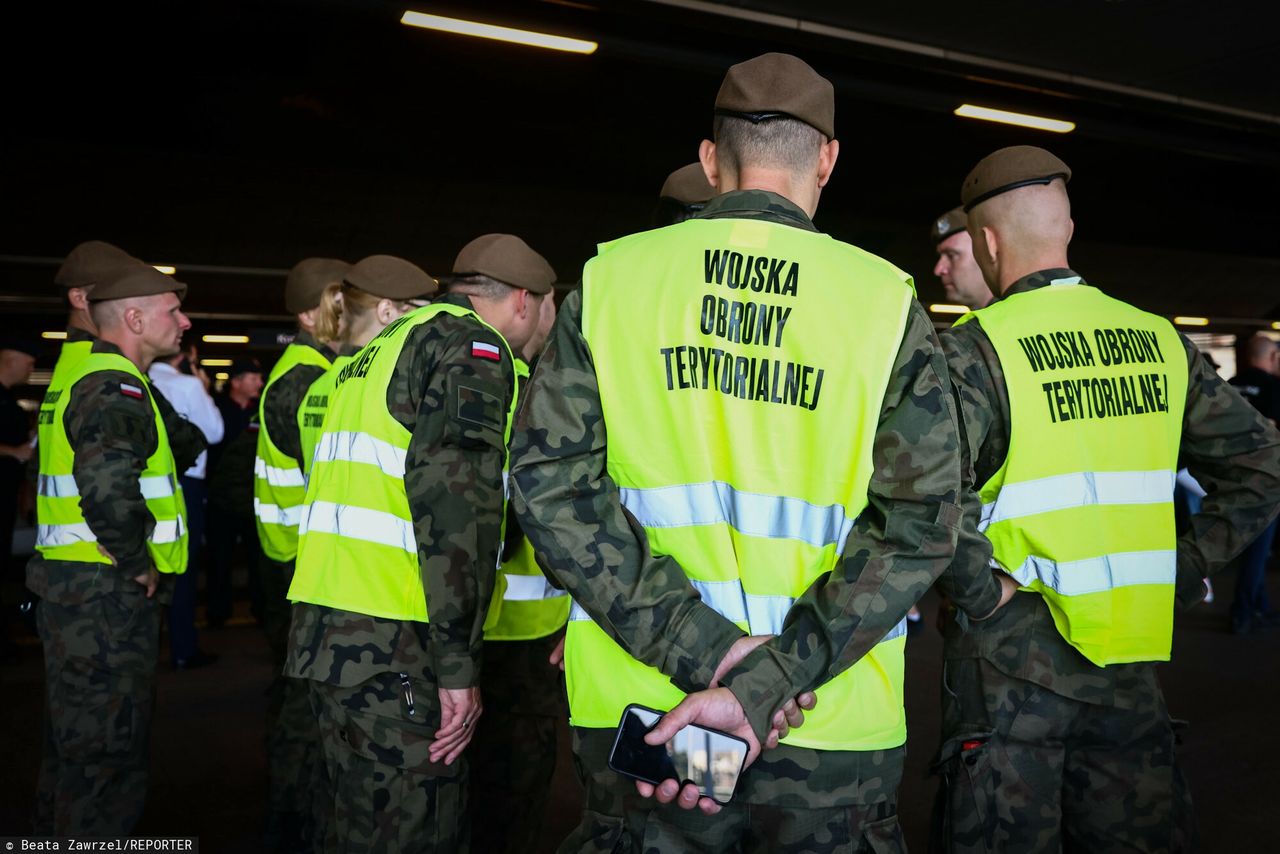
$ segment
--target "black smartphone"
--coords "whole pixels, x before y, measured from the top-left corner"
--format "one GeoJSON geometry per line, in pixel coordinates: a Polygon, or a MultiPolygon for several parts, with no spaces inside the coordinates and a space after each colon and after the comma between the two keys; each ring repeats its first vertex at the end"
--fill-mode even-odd
{"type": "Polygon", "coordinates": [[[654,728],[664,713],[638,704],[631,704],[624,710],[608,762],[611,769],[626,776],[657,785],[668,778],[696,785],[702,794],[723,805],[730,801],[747,758],[748,744],[744,739],[719,731],[694,725],[685,726],[669,743],[655,746],[645,743],[644,736],[654,728]]]}

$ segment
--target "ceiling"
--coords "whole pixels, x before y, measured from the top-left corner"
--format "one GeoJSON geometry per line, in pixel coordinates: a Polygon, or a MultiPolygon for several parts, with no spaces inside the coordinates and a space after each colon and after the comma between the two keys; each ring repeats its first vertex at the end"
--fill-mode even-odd
{"type": "Polygon", "coordinates": [[[306,255],[402,254],[436,275],[447,272],[460,245],[481,232],[514,231],[549,258],[563,282],[572,283],[597,242],[650,226],[658,187],[668,172],[694,159],[725,67],[767,49],[797,52],[836,83],[840,160],[817,217],[820,228],[888,258],[915,275],[922,300],[941,299],[925,225],[957,201],[959,181],[978,158],[1001,145],[1031,143],[1049,146],[1073,167],[1072,196],[1077,227],[1072,259],[1086,277],[1151,310],[1223,318],[1280,319],[1280,39],[1270,4],[1176,0],[1078,0],[1069,4],[1004,0],[980,5],[936,2],[702,2],[698,0],[413,2],[415,9],[594,38],[602,45],[594,56],[571,56],[412,29],[397,23],[405,5],[376,0],[106,4],[70,10],[40,3],[13,10],[7,30],[22,37],[0,59],[7,88],[0,138],[0,312],[14,321],[56,329],[59,307],[49,284],[56,260],[85,238],[107,239],[154,263],[175,264],[192,287],[189,303],[203,331],[285,328],[281,272],[306,255]],[[1071,119],[1079,130],[1061,136],[955,118],[950,112],[963,101],[1071,119]]]}

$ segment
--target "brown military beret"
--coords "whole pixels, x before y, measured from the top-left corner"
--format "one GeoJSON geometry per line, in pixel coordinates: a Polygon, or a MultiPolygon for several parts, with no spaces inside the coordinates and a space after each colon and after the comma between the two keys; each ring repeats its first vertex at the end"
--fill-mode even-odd
{"type": "Polygon", "coordinates": [[[962,207],[956,207],[938,217],[930,227],[930,236],[935,245],[956,233],[967,229],[967,215],[962,207]]]}
{"type": "Polygon", "coordinates": [[[832,84],[797,57],[780,53],[768,53],[733,66],[727,72],[715,102],[715,113],[744,118],[754,123],[782,116],[797,119],[814,127],[830,139],[834,137],[834,89],[832,84]]]}
{"type": "Polygon", "coordinates": [[[551,293],[557,276],[547,261],[517,236],[508,234],[486,234],[472,240],[460,251],[453,266],[454,276],[484,275],[510,286],[524,289],[537,294],[551,293]]]}
{"type": "Polygon", "coordinates": [[[137,266],[146,266],[145,263],[113,245],[104,241],[92,240],[77,245],[66,257],[54,278],[55,284],[66,289],[77,288],[90,288],[109,278],[113,278],[137,266]]]}
{"type": "Polygon", "coordinates": [[[995,151],[984,158],[972,169],[962,184],[961,195],[963,209],[966,213],[982,202],[997,195],[1026,186],[1048,184],[1056,178],[1062,178],[1066,182],[1070,180],[1071,170],[1064,162],[1048,151],[1034,146],[1012,146],[995,151]]]}
{"type": "Polygon", "coordinates": [[[700,162],[695,162],[674,171],[667,177],[662,186],[659,197],[668,198],[687,206],[704,205],[716,195],[717,191],[710,185],[700,162]]]}
{"type": "Polygon", "coordinates": [[[89,292],[88,297],[91,302],[100,302],[133,297],[140,297],[171,292],[176,293],[180,301],[185,298],[188,285],[145,264],[140,264],[114,277],[101,281],[89,292]]]}
{"type": "Polygon", "coordinates": [[[330,284],[341,281],[343,277],[351,267],[348,263],[334,258],[307,258],[297,263],[290,271],[286,280],[285,293],[286,310],[291,314],[297,314],[308,311],[316,307],[325,288],[330,284]]]}
{"type": "Polygon", "coordinates": [[[428,298],[438,291],[437,281],[416,265],[400,258],[387,255],[373,255],[361,260],[347,271],[344,277],[346,283],[374,296],[401,301],[428,298]]]}

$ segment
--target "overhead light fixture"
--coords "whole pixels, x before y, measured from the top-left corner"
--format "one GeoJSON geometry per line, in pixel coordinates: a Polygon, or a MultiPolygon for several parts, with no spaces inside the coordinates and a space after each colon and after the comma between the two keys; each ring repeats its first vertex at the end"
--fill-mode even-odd
{"type": "Polygon", "coordinates": [[[1075,123],[1066,121],[967,104],[963,104],[953,112],[956,116],[1002,123],[1058,133],[1067,133],[1073,131],[1076,127],[1075,123]]]}
{"type": "Polygon", "coordinates": [[[43,339],[56,340],[65,340],[67,337],[67,332],[63,331],[44,331],[40,334],[43,339]]]}
{"type": "Polygon", "coordinates": [[[1280,322],[1272,322],[1270,327],[1274,330],[1280,330],[1280,322]]]}
{"type": "Polygon", "coordinates": [[[405,11],[400,22],[406,25],[434,30],[580,54],[593,54],[598,48],[598,43],[589,41],[524,30],[411,11],[405,11]]]}
{"type": "Polygon", "coordinates": [[[943,314],[956,314],[961,315],[969,313],[970,310],[968,306],[957,304],[951,304],[939,303],[929,305],[929,311],[934,313],[943,314]]]}
{"type": "Polygon", "coordinates": [[[215,375],[215,380],[228,380],[230,376],[228,372],[217,372],[215,375]]]}
{"type": "Polygon", "coordinates": [[[1194,326],[1201,327],[1209,325],[1209,320],[1207,317],[1193,316],[1176,316],[1172,319],[1174,324],[1184,326],[1194,326]]]}
{"type": "Polygon", "coordinates": [[[202,341],[206,343],[233,344],[247,344],[250,340],[249,336],[245,335],[211,334],[202,335],[202,341]]]}
{"type": "Polygon", "coordinates": [[[166,275],[174,275],[176,272],[176,267],[169,265],[153,265],[154,269],[166,275]]]}
{"type": "Polygon", "coordinates": [[[200,360],[202,365],[208,367],[228,367],[233,364],[233,360],[228,358],[205,358],[200,360]]]}

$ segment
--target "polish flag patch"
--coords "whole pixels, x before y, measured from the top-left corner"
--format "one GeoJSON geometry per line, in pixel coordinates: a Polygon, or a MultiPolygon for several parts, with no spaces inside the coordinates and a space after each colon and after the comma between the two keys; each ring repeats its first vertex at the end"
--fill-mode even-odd
{"type": "Polygon", "coordinates": [[[482,342],[473,341],[471,347],[471,353],[472,357],[481,358],[496,361],[501,361],[500,349],[494,345],[482,342]]]}
{"type": "Polygon", "coordinates": [[[144,395],[142,389],[134,385],[124,383],[120,383],[120,389],[121,393],[128,397],[136,399],[142,399],[144,395]]]}

